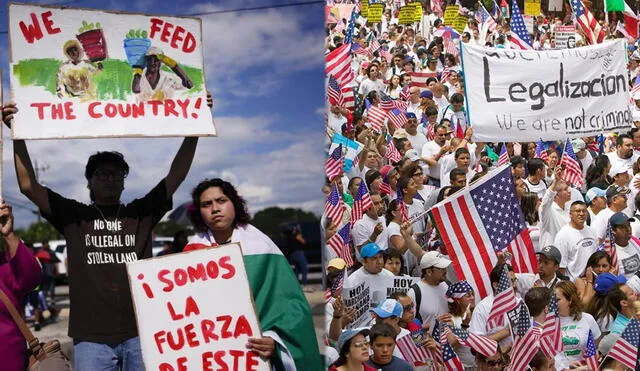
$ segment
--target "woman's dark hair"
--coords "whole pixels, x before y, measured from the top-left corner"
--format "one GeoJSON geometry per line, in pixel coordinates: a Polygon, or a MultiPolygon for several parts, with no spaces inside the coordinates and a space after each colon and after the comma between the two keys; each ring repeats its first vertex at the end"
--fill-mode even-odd
{"type": "Polygon", "coordinates": [[[596,267],[599,261],[604,258],[608,260],[606,261],[611,265],[612,263],[610,255],[603,250],[599,250],[601,251],[597,251],[590,255],[590,256],[585,267],[585,271],[586,273],[586,268],[591,267],[592,269],[596,267]]]}
{"type": "Polygon", "coordinates": [[[205,224],[199,211],[200,197],[206,190],[213,187],[217,187],[221,189],[224,195],[228,197],[233,203],[235,213],[234,228],[238,226],[244,226],[250,222],[251,218],[247,210],[246,202],[237,192],[234,186],[230,183],[218,178],[213,179],[206,179],[200,182],[192,191],[192,204],[194,207],[191,213],[188,214],[189,218],[197,231],[202,232],[208,230],[208,226],[205,224]]]}
{"type": "Polygon", "coordinates": [[[524,215],[525,221],[530,225],[535,225],[539,220],[539,216],[537,208],[537,204],[538,198],[537,194],[533,192],[525,192],[520,203],[521,209],[524,215]]]}
{"type": "Polygon", "coordinates": [[[541,368],[546,364],[547,356],[540,350],[538,350],[529,363],[529,367],[531,367],[531,369],[536,369],[536,370],[541,368]]]}
{"type": "Polygon", "coordinates": [[[405,270],[405,266],[403,256],[398,250],[393,247],[388,247],[383,253],[383,260],[385,265],[386,263],[389,259],[396,258],[400,260],[400,274],[402,274],[406,273],[405,270]]]}
{"type": "Polygon", "coordinates": [[[386,209],[385,215],[386,225],[388,226],[391,222],[393,219],[393,212],[396,210],[397,206],[397,201],[398,200],[394,199],[389,202],[389,203],[386,209]]]}
{"type": "Polygon", "coordinates": [[[587,184],[587,188],[598,187],[604,189],[608,187],[609,183],[607,178],[606,169],[610,163],[608,156],[604,155],[599,155],[594,158],[592,163],[589,167],[586,174],[585,179],[587,184]]]}
{"type": "Polygon", "coordinates": [[[609,323],[613,323],[613,321],[621,310],[620,301],[628,299],[626,295],[621,289],[620,291],[621,284],[617,284],[605,294],[601,295],[596,292],[595,296],[590,300],[586,307],[586,312],[592,315],[595,320],[604,322],[608,317],[609,323]]]}

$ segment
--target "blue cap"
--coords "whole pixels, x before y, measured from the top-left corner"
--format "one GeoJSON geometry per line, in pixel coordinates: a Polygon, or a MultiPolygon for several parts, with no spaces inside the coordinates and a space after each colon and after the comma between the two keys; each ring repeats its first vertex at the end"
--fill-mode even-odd
{"type": "Polygon", "coordinates": [[[587,204],[589,204],[597,197],[606,197],[606,190],[596,187],[592,187],[586,192],[585,196],[585,200],[587,204]]]}
{"type": "Polygon", "coordinates": [[[425,90],[420,93],[420,98],[426,98],[433,99],[433,95],[432,91],[428,90],[425,90]]]}
{"type": "Polygon", "coordinates": [[[363,328],[365,329],[348,329],[342,332],[336,344],[336,349],[340,352],[344,345],[349,342],[352,338],[359,334],[361,334],[365,336],[365,337],[369,335],[370,332],[369,329],[363,328]]]}
{"type": "Polygon", "coordinates": [[[609,272],[604,272],[597,276],[594,282],[594,288],[597,294],[604,295],[608,294],[611,289],[617,284],[624,284],[627,282],[626,278],[622,275],[616,276],[609,272]]]}
{"type": "Polygon", "coordinates": [[[381,318],[397,317],[399,318],[402,316],[403,310],[402,306],[394,299],[387,299],[382,302],[375,308],[370,310],[381,318]]]}
{"type": "Polygon", "coordinates": [[[382,251],[382,250],[377,244],[373,243],[369,243],[367,244],[361,248],[360,253],[361,257],[364,258],[368,258],[373,257],[378,254],[383,252],[382,251]]]}
{"type": "Polygon", "coordinates": [[[612,227],[619,226],[634,220],[633,218],[629,218],[626,214],[622,212],[619,212],[614,214],[610,217],[609,221],[612,227]]]}
{"type": "Polygon", "coordinates": [[[414,115],[416,114],[412,112],[408,112],[405,114],[407,119],[417,119],[416,115],[414,115]]]}

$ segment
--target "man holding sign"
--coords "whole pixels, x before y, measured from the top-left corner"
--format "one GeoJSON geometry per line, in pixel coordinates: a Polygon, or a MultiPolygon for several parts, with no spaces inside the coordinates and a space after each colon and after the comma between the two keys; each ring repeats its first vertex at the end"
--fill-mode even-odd
{"type": "MultiPolygon", "coordinates": [[[[198,137],[186,137],[175,157],[168,174],[145,196],[126,205],[122,204],[120,200],[129,167],[121,154],[116,152],[98,152],[90,157],[85,168],[85,174],[92,204],[86,205],[62,196],[38,182],[24,140],[13,140],[16,174],[21,192],[37,206],[42,214],[66,239],[68,248],[69,289],[71,298],[69,334],[74,340],[75,370],[118,370],[121,365],[124,370],[144,370],[138,334],[125,263],[151,257],[152,230],[166,212],[172,208],[172,195],[184,180],[191,165],[198,141],[198,137]]],[[[3,108],[3,120],[9,127],[18,109],[10,104],[3,108]]]]}

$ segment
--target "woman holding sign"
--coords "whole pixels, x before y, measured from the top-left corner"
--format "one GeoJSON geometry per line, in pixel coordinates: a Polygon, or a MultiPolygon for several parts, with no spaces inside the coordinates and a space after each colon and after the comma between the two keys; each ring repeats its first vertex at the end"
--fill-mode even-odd
{"type": "Polygon", "coordinates": [[[245,201],[230,183],[217,178],[204,180],[198,184],[192,193],[194,209],[190,214],[190,218],[198,233],[191,238],[184,251],[212,247],[229,243],[241,243],[245,265],[259,320],[263,333],[263,337],[249,339],[248,348],[270,361],[274,370],[322,370],[322,363],[317,344],[309,306],[288,262],[279,249],[265,234],[249,224],[250,217],[246,209],[245,201]]]}

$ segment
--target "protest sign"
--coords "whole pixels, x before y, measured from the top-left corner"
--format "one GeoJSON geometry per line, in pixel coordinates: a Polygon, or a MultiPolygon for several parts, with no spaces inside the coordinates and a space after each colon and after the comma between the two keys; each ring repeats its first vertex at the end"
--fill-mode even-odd
{"type": "Polygon", "coordinates": [[[535,17],[530,15],[524,15],[522,16],[528,33],[533,34],[533,28],[535,20],[535,17]]]}
{"type": "Polygon", "coordinates": [[[384,5],[380,3],[374,3],[376,4],[371,4],[368,9],[368,16],[367,18],[369,22],[373,23],[377,23],[381,22],[382,17],[384,10],[384,5]]]}
{"type": "Polygon", "coordinates": [[[9,24],[11,63],[10,75],[14,100],[20,109],[12,129],[13,139],[73,138],[163,136],[197,136],[216,135],[211,112],[207,105],[203,58],[201,20],[194,18],[125,14],[96,10],[49,7],[12,3],[9,7],[9,24]]]}
{"type": "Polygon", "coordinates": [[[576,30],[574,25],[567,26],[555,26],[555,45],[556,49],[560,49],[575,48],[576,36],[576,30]]]}
{"type": "Polygon", "coordinates": [[[412,7],[413,7],[414,11],[413,22],[421,22],[423,13],[422,6],[423,5],[419,2],[413,2],[406,5],[412,7]]]}
{"type": "Polygon", "coordinates": [[[549,0],[548,5],[548,11],[555,12],[562,12],[563,10],[563,1],[561,0],[549,0]]]}
{"type": "Polygon", "coordinates": [[[393,293],[397,292],[401,292],[406,293],[412,285],[419,282],[421,278],[417,277],[388,276],[381,280],[382,284],[386,287],[386,297],[390,297],[393,293]]]}
{"type": "Polygon", "coordinates": [[[541,5],[541,0],[525,0],[524,5],[524,15],[527,15],[536,16],[540,15],[541,5]]]}
{"type": "Polygon", "coordinates": [[[342,295],[345,307],[350,308],[355,308],[354,320],[348,325],[348,328],[357,328],[370,326],[372,321],[371,315],[369,311],[371,307],[370,283],[365,280],[364,279],[351,287],[343,287],[342,295]]]}
{"type": "Polygon", "coordinates": [[[360,0],[361,11],[360,12],[362,17],[364,18],[368,18],[369,14],[368,13],[369,5],[368,0],[360,0]]]}
{"type": "Polygon", "coordinates": [[[127,268],[135,310],[144,362],[147,370],[171,371],[176,370],[192,370],[237,369],[239,364],[245,370],[270,370],[270,365],[245,347],[249,338],[261,338],[260,326],[255,312],[240,245],[236,243],[217,248],[201,250],[127,263],[127,268]]]}
{"type": "Polygon", "coordinates": [[[399,9],[399,13],[398,16],[399,20],[398,23],[404,25],[410,24],[414,22],[414,20],[415,8],[411,6],[404,6],[399,9]]]}
{"type": "Polygon", "coordinates": [[[462,71],[475,71],[465,74],[466,110],[468,120],[474,128],[474,139],[481,142],[549,140],[562,140],[567,138],[591,136],[604,132],[629,130],[632,122],[632,115],[628,103],[630,99],[626,66],[626,49],[624,39],[596,45],[574,49],[535,51],[496,49],[488,48],[462,43],[462,71]]]}
{"type": "Polygon", "coordinates": [[[446,7],[444,14],[444,23],[446,26],[450,26],[460,33],[463,32],[467,24],[468,18],[463,15],[459,14],[459,6],[455,5],[451,5],[446,7]]]}

